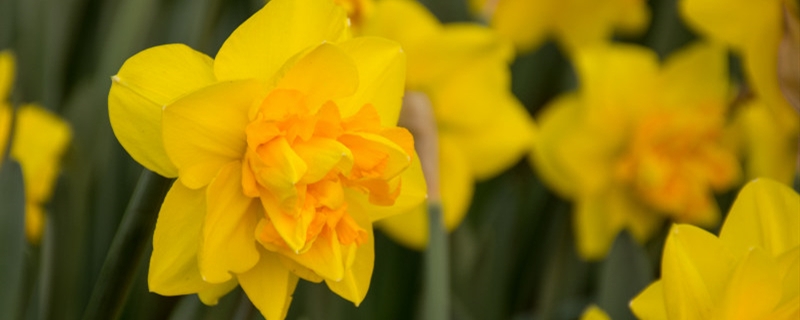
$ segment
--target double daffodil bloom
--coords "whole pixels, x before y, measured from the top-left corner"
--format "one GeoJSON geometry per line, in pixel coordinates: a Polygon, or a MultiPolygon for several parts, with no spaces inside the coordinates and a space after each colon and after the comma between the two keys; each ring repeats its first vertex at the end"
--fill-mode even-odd
{"type": "Polygon", "coordinates": [[[670,57],[661,68],[656,55],[647,49],[625,45],[600,46],[583,51],[576,57],[581,90],[561,97],[547,107],[539,119],[540,133],[531,158],[540,176],[554,191],[575,203],[574,225],[579,254],[586,259],[598,259],[605,255],[618,232],[626,228],[637,241],[644,242],[658,228],[665,217],[681,222],[712,226],[719,222],[720,215],[713,193],[729,189],[738,181],[740,168],[735,155],[723,145],[722,140],[728,92],[726,55],[717,47],[705,44],[696,44],[670,57]]]}
{"type": "MultiPolygon", "coordinates": [[[[800,71],[791,68],[782,70],[779,65],[779,54],[782,41],[797,47],[800,43],[800,34],[796,33],[791,36],[788,32],[789,23],[796,26],[799,22],[797,3],[791,0],[769,0],[756,2],[743,0],[726,1],[716,0],[680,0],[680,11],[688,24],[703,35],[715,41],[722,42],[741,55],[749,85],[755,93],[757,100],[736,116],[743,139],[744,149],[749,150],[746,154],[748,166],[746,172],[749,177],[766,176],[790,185],[795,176],[797,163],[798,141],[800,134],[800,116],[790,105],[780,86],[781,71],[796,73],[800,71]],[[766,154],[774,155],[769,158],[766,154]]],[[[786,89],[798,91],[795,83],[786,89]]],[[[789,56],[784,59],[796,60],[797,56],[789,56]]]]}
{"type": "Polygon", "coordinates": [[[471,0],[472,11],[479,13],[502,35],[512,41],[519,52],[527,52],[535,49],[552,36],[569,50],[579,47],[609,40],[615,31],[632,34],[644,31],[650,20],[650,13],[644,0],[605,0],[601,1],[591,0],[471,0]]]}
{"type": "Polygon", "coordinates": [[[9,51],[0,52],[0,162],[10,140],[11,146],[10,157],[18,162],[22,170],[26,202],[25,209],[25,233],[29,242],[36,243],[40,241],[44,227],[44,204],[50,199],[55,182],[60,170],[60,161],[71,139],[71,129],[65,121],[38,105],[30,104],[20,106],[13,117],[11,107],[7,101],[14,75],[14,57],[9,51]],[[13,135],[10,132],[12,117],[16,118],[13,135]]]}
{"type": "MultiPolygon", "coordinates": [[[[501,39],[490,29],[476,24],[460,23],[443,25],[418,2],[406,0],[384,0],[376,3],[374,9],[361,28],[365,34],[385,37],[399,42],[408,56],[408,63],[406,89],[422,107],[431,109],[437,130],[439,151],[437,171],[439,175],[441,201],[445,227],[449,230],[456,228],[464,218],[472,197],[474,181],[486,179],[498,174],[520,160],[530,147],[535,126],[527,112],[510,91],[510,77],[508,65],[513,55],[511,45],[501,39]]],[[[421,206],[413,212],[389,218],[380,223],[381,228],[394,239],[407,246],[421,250],[427,245],[428,233],[427,206],[421,206]]]]}
{"type": "Polygon", "coordinates": [[[649,286],[631,302],[631,310],[641,319],[766,319],[787,320],[800,318],[800,196],[788,187],[767,179],[759,179],[749,183],[741,190],[728,215],[718,238],[702,229],[689,225],[675,224],[672,228],[666,242],[662,258],[661,278],[649,286]]]}
{"type": "Polygon", "coordinates": [[[358,305],[368,291],[374,260],[372,222],[419,205],[426,196],[425,184],[409,131],[395,126],[399,114],[405,74],[405,57],[398,44],[379,38],[351,38],[344,10],[328,0],[272,0],[235,30],[225,42],[214,59],[180,44],[157,46],[141,52],[127,60],[113,80],[109,98],[109,115],[115,134],[130,155],[145,167],[167,177],[177,177],[164,201],[156,224],[148,280],[150,290],[165,296],[198,293],[203,303],[212,304],[238,284],[267,319],[284,318],[299,278],[326,283],[331,290],[358,305]]]}

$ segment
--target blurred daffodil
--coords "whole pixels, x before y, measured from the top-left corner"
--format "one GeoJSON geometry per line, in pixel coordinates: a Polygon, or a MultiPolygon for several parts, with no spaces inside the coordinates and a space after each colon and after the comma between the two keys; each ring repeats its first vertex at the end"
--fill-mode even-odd
{"type": "Polygon", "coordinates": [[[645,0],[607,0],[603,1],[589,0],[471,0],[472,10],[482,16],[502,35],[512,41],[519,52],[527,52],[535,49],[551,36],[570,50],[582,46],[594,44],[611,38],[615,31],[632,34],[643,31],[649,23],[650,13],[645,0]]]}
{"type": "Polygon", "coordinates": [[[658,227],[666,216],[680,222],[711,226],[719,223],[720,213],[712,194],[730,188],[739,178],[739,165],[733,152],[724,147],[722,141],[728,92],[726,55],[718,47],[706,44],[697,44],[671,56],[661,68],[655,54],[643,48],[625,45],[601,46],[585,50],[578,55],[577,66],[581,87],[580,91],[562,96],[545,109],[539,120],[541,130],[531,158],[541,177],[559,194],[575,202],[574,226],[579,252],[585,259],[603,258],[618,232],[625,228],[640,242],[645,241],[658,227]]]}
{"type": "Polygon", "coordinates": [[[426,196],[425,185],[410,133],[396,126],[404,85],[405,57],[397,43],[378,38],[351,38],[345,11],[327,0],[273,0],[242,24],[227,39],[214,59],[182,45],[162,45],[141,52],[127,60],[113,80],[109,98],[110,120],[116,136],[132,157],[149,169],[167,177],[177,177],[162,206],[156,226],[149,275],[150,290],[165,295],[198,294],[204,303],[212,304],[239,284],[266,319],[284,318],[299,278],[325,283],[334,292],[358,305],[364,298],[369,287],[374,261],[372,222],[419,205],[426,196]]]}
{"type": "MultiPolygon", "coordinates": [[[[439,167],[428,171],[438,176],[445,228],[449,230],[456,228],[464,218],[472,197],[474,181],[486,179],[498,174],[518,161],[529,149],[535,127],[527,112],[510,91],[508,64],[513,55],[511,45],[501,39],[490,29],[476,24],[458,23],[443,25],[418,2],[406,0],[384,0],[376,3],[373,13],[365,22],[362,29],[365,34],[385,37],[399,42],[408,56],[408,66],[406,88],[408,92],[404,111],[411,109],[429,109],[430,111],[413,113],[432,115],[435,129],[432,137],[418,137],[422,139],[433,139],[438,147],[438,160],[431,165],[439,167]]],[[[419,249],[424,248],[428,240],[427,206],[421,206],[410,213],[389,218],[380,223],[382,230],[404,245],[419,249]]],[[[425,121],[412,115],[407,122],[425,121]]]]}
{"type": "Polygon", "coordinates": [[[8,143],[11,142],[10,157],[18,162],[22,170],[25,193],[25,232],[28,240],[32,243],[38,243],[41,238],[45,223],[44,205],[50,199],[55,182],[60,170],[60,161],[71,139],[71,130],[65,121],[40,106],[33,104],[22,105],[18,108],[13,116],[11,108],[7,101],[14,75],[14,56],[8,51],[0,52],[0,162],[8,143]],[[10,133],[12,118],[15,118],[13,134],[10,133]]]}
{"type": "Polygon", "coordinates": [[[610,320],[610,318],[607,313],[606,313],[601,309],[595,305],[591,305],[586,308],[581,316],[580,320],[610,320]]]}
{"type": "Polygon", "coordinates": [[[661,271],[661,279],[650,285],[631,302],[631,309],[641,319],[800,319],[800,196],[788,187],[767,179],[758,179],[747,184],[742,190],[734,203],[718,238],[702,229],[689,225],[677,224],[672,227],[664,248],[661,271]]]}
{"type": "Polygon", "coordinates": [[[797,99],[800,72],[797,68],[797,55],[800,50],[800,33],[797,29],[800,20],[796,1],[772,0],[755,2],[742,0],[729,1],[713,0],[681,0],[680,5],[681,12],[688,24],[708,38],[726,44],[742,57],[749,85],[755,93],[757,101],[735,116],[741,130],[743,147],[747,151],[745,155],[749,163],[746,172],[749,177],[766,176],[788,184],[794,180],[800,133],[800,115],[790,106],[789,97],[797,99]],[[768,158],[764,156],[765,152],[776,156],[768,158]],[[781,59],[785,60],[782,66],[781,59]]]}

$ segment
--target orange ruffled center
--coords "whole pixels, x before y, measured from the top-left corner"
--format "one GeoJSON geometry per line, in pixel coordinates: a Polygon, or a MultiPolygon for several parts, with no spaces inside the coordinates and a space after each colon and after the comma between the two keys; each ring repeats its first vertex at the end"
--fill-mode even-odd
{"type": "Polygon", "coordinates": [[[392,205],[400,192],[400,174],[410,163],[413,153],[413,139],[407,130],[395,127],[383,128],[378,113],[371,104],[364,105],[353,115],[343,119],[336,104],[330,100],[319,106],[308,105],[308,98],[296,90],[274,89],[250,115],[251,121],[246,129],[247,149],[243,164],[243,190],[247,196],[260,199],[266,213],[261,219],[256,234],[257,240],[269,250],[278,251],[288,249],[299,254],[306,252],[322,237],[326,243],[338,242],[343,245],[359,245],[367,241],[368,234],[349,213],[345,195],[345,189],[352,189],[368,195],[370,202],[380,205],[392,205]]]}
{"type": "Polygon", "coordinates": [[[711,191],[723,191],[731,186],[738,179],[739,169],[735,156],[721,145],[723,118],[705,114],[657,113],[643,118],[634,129],[632,139],[622,157],[617,163],[617,178],[625,182],[646,203],[656,209],[675,216],[680,221],[700,223],[713,205],[711,191]]]}

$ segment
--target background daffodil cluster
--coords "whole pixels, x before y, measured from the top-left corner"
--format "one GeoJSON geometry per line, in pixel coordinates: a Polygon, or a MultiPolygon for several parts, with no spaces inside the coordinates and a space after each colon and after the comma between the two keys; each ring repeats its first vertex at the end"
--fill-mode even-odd
{"type": "Polygon", "coordinates": [[[0,284],[0,319],[701,319],[718,318],[795,319],[800,318],[799,181],[800,109],[800,2],[793,0],[269,0],[0,0],[0,284]]]}

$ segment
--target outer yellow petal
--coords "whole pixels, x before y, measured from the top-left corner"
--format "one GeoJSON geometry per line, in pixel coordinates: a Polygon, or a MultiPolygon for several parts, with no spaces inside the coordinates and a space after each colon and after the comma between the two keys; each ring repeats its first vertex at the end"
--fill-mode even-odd
{"type": "Polygon", "coordinates": [[[259,310],[266,319],[271,320],[284,319],[292,299],[292,295],[296,287],[299,278],[291,273],[284,266],[276,254],[262,252],[260,261],[253,268],[246,272],[238,275],[238,279],[242,288],[253,303],[259,310]]]}
{"type": "MultiPolygon", "coordinates": [[[[793,300],[797,301],[800,297],[800,247],[795,247],[777,258],[777,261],[779,269],[779,274],[783,284],[783,294],[784,298],[782,303],[789,303],[793,300]]],[[[795,308],[800,310],[800,303],[795,308]]]]}
{"type": "Polygon", "coordinates": [[[108,99],[110,121],[115,134],[120,143],[135,160],[147,168],[163,176],[170,177],[177,177],[177,170],[164,151],[161,124],[163,107],[184,95],[209,85],[215,81],[211,58],[182,44],[172,44],[154,47],[143,51],[128,59],[122,66],[117,75],[113,76],[108,99]]]}
{"type": "Polygon", "coordinates": [[[369,288],[374,266],[374,236],[372,226],[369,215],[360,207],[356,207],[348,211],[358,225],[368,233],[367,241],[359,246],[356,250],[354,259],[350,268],[346,270],[343,278],[339,281],[334,281],[330,279],[326,279],[325,281],[331,291],[352,302],[357,306],[362,302],[366,295],[369,288]]]}
{"type": "Polygon", "coordinates": [[[734,258],[721,241],[711,234],[693,225],[673,225],[665,245],[662,263],[662,278],[667,312],[670,319],[707,319],[711,317],[713,310],[722,300],[726,282],[733,271],[734,258]]]}
{"type": "Polygon", "coordinates": [[[312,46],[316,46],[326,41],[336,43],[348,37],[347,26],[348,22],[344,9],[336,5],[332,1],[318,0],[275,0],[268,3],[235,30],[221,47],[214,61],[214,72],[219,80],[258,79],[265,83],[273,78],[287,61],[296,54],[312,46]]]}
{"type": "Polygon", "coordinates": [[[28,241],[33,244],[38,244],[41,240],[46,218],[44,211],[43,205],[39,203],[27,202],[25,208],[25,233],[28,241]]]}
{"type": "Polygon", "coordinates": [[[699,105],[705,105],[709,107],[715,107],[720,111],[724,109],[730,92],[728,80],[727,61],[727,54],[723,47],[714,44],[700,42],[694,44],[671,55],[664,64],[662,71],[664,96],[666,105],[679,107],[690,106],[695,108],[699,105]]]}
{"type": "Polygon", "coordinates": [[[583,320],[611,320],[609,316],[601,309],[595,305],[591,305],[585,309],[580,319],[583,320]]]}
{"type": "Polygon", "coordinates": [[[0,100],[0,165],[3,162],[8,144],[10,140],[11,122],[13,116],[11,106],[7,104],[2,100],[0,100]]]}
{"type": "Polygon", "coordinates": [[[0,103],[4,103],[8,98],[10,94],[14,80],[15,72],[15,58],[13,54],[10,50],[4,50],[0,52],[0,103]]]}
{"type": "Polygon", "coordinates": [[[358,90],[351,96],[337,101],[339,105],[342,116],[347,117],[353,115],[363,106],[370,103],[375,107],[379,115],[383,126],[395,126],[398,118],[405,86],[406,58],[403,51],[397,43],[382,38],[372,37],[360,37],[341,43],[340,47],[350,55],[357,63],[359,82],[358,90]]]}
{"type": "Polygon", "coordinates": [[[386,0],[377,2],[372,17],[368,20],[363,29],[363,35],[381,36],[398,42],[404,47],[413,46],[423,39],[434,34],[442,27],[434,15],[418,2],[409,0],[386,0]]]}
{"type": "Polygon", "coordinates": [[[649,285],[646,289],[637,295],[630,303],[630,308],[637,318],[645,320],[667,320],[668,318],[665,306],[664,293],[662,280],[658,280],[649,285]]]}
{"type": "MultiPolygon", "coordinates": [[[[467,212],[472,199],[474,179],[464,155],[458,146],[454,145],[445,135],[441,135],[439,141],[440,152],[439,159],[440,189],[444,222],[446,229],[451,232],[460,224],[467,212]]],[[[428,212],[426,206],[421,206],[410,212],[390,217],[378,222],[381,229],[394,240],[413,249],[421,250],[427,247],[429,237],[428,212]]]]}
{"type": "MultiPolygon", "coordinates": [[[[797,162],[798,148],[798,135],[796,131],[788,130],[777,124],[773,114],[767,109],[767,105],[762,100],[756,100],[742,106],[734,116],[734,129],[739,136],[745,164],[745,172],[747,180],[761,177],[773,179],[790,186],[794,181],[797,162]]],[[[796,123],[800,123],[800,118],[795,118],[796,123]]]]}
{"type": "Polygon", "coordinates": [[[781,26],[781,1],[774,0],[754,2],[746,0],[731,0],[727,1],[717,0],[682,0],[679,4],[679,9],[689,25],[709,37],[721,40],[736,47],[741,48],[756,41],[761,37],[770,33],[779,33],[781,26]]]}
{"type": "Polygon", "coordinates": [[[153,238],[153,251],[150,261],[148,276],[149,291],[164,295],[179,295],[195,293],[205,289],[208,285],[202,278],[199,270],[197,256],[202,238],[201,234],[206,208],[205,189],[193,190],[185,187],[179,179],[173,185],[167,195],[159,213],[153,238]]]}
{"type": "Polygon", "coordinates": [[[25,181],[26,198],[29,202],[41,203],[49,199],[53,188],[53,184],[59,172],[61,157],[65,151],[71,139],[71,131],[69,126],[65,121],[41,107],[36,105],[23,105],[17,110],[16,115],[15,133],[13,139],[10,156],[14,158],[20,163],[25,181]]]}
{"type": "Polygon", "coordinates": [[[427,196],[427,187],[421,167],[421,163],[417,155],[414,156],[409,166],[400,176],[401,180],[401,188],[400,193],[392,206],[385,206],[375,205],[369,202],[367,196],[359,192],[349,189],[345,190],[348,203],[355,203],[369,213],[370,217],[373,222],[381,220],[391,216],[408,212],[422,206],[427,196]]]}
{"type": "Polygon", "coordinates": [[[297,90],[304,93],[312,110],[316,110],[326,101],[341,97],[353,95],[359,85],[358,73],[354,60],[347,53],[337,46],[329,43],[323,43],[305,55],[289,68],[284,76],[278,82],[278,87],[281,88],[297,90]]]}
{"type": "Polygon", "coordinates": [[[749,250],[734,272],[725,289],[725,297],[719,306],[722,311],[718,318],[722,319],[760,319],[769,314],[781,300],[782,286],[776,261],[760,248],[749,250]]]}
{"type": "Polygon", "coordinates": [[[208,184],[222,166],[234,160],[238,160],[243,157],[246,146],[245,129],[248,123],[248,111],[259,96],[259,85],[254,81],[239,81],[237,82],[223,82],[197,91],[176,101],[165,108],[163,116],[163,127],[164,145],[168,155],[179,170],[182,181],[190,188],[199,188],[208,184]]]}
{"type": "Polygon", "coordinates": [[[233,278],[228,281],[218,284],[209,284],[203,289],[198,292],[198,296],[202,302],[206,305],[211,306],[217,305],[219,299],[234,289],[238,286],[238,282],[236,278],[233,278]]]}
{"type": "Polygon", "coordinates": [[[788,187],[768,179],[758,179],[749,183],[741,190],[728,215],[720,233],[720,238],[734,253],[743,254],[748,251],[750,247],[757,246],[766,250],[771,256],[775,257],[791,249],[800,246],[800,196],[788,187]]]}
{"type": "Polygon", "coordinates": [[[499,33],[513,42],[518,51],[523,52],[529,51],[539,46],[547,35],[549,26],[552,22],[556,1],[505,0],[498,2],[497,7],[491,22],[493,27],[499,33]]]}
{"type": "Polygon", "coordinates": [[[252,269],[259,259],[255,238],[257,219],[264,214],[258,201],[244,195],[242,189],[241,162],[235,161],[224,166],[219,173],[209,185],[206,191],[207,209],[203,227],[203,242],[200,250],[199,261],[200,271],[205,281],[212,283],[219,283],[230,280],[231,276],[229,272],[242,273],[252,269]]]}
{"type": "Polygon", "coordinates": [[[562,147],[562,140],[575,129],[574,121],[580,116],[580,99],[577,94],[571,93],[560,96],[547,106],[538,119],[539,127],[539,132],[536,143],[530,155],[529,160],[539,176],[550,188],[561,196],[567,198],[573,198],[577,196],[578,189],[575,183],[576,178],[561,160],[558,150],[562,147]]]}

